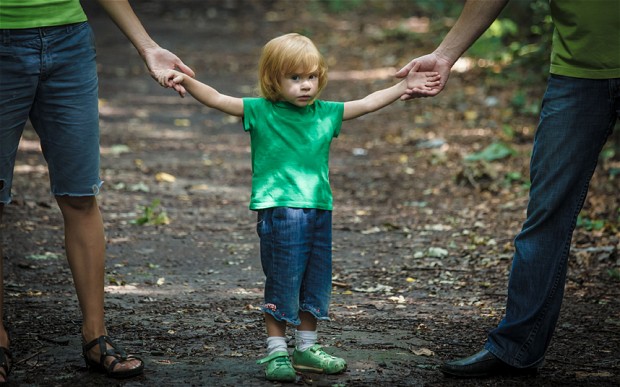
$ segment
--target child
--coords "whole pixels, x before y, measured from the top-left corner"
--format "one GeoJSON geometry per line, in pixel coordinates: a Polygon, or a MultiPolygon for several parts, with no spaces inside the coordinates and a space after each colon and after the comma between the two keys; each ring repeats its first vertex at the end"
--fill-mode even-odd
{"type": "Polygon", "coordinates": [[[244,129],[251,135],[252,185],[250,209],[258,212],[257,232],[260,238],[261,264],[266,277],[263,306],[267,333],[267,356],[257,362],[266,365],[265,374],[269,381],[295,381],[295,370],[334,374],[342,372],[347,368],[345,360],[326,353],[317,342],[317,320],[329,320],[328,313],[331,291],[332,195],[328,174],[329,147],[333,138],[338,136],[342,122],[378,110],[397,100],[407,90],[407,81],[427,90],[439,85],[439,74],[411,72],[408,78],[393,86],[373,93],[362,99],[348,102],[330,102],[316,99],[327,83],[327,65],[311,39],[292,33],[273,39],[264,46],[259,65],[260,98],[236,98],[221,94],[209,86],[174,70],[162,72],[158,77],[162,85],[172,87],[181,85],[199,102],[226,113],[243,118],[244,129]],[[290,362],[285,335],[287,322],[295,326],[295,348],[290,362]]]}

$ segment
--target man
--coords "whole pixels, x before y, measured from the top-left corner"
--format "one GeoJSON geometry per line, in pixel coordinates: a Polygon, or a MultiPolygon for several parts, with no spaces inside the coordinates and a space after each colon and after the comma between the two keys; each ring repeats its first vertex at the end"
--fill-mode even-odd
{"type": "MultiPolygon", "coordinates": [[[[530,167],[531,188],[526,220],[514,242],[515,250],[509,282],[505,316],[498,326],[490,332],[483,350],[469,357],[445,363],[441,369],[445,374],[457,377],[476,377],[512,373],[535,373],[542,363],[558,320],[564,289],[569,251],[577,217],[583,205],[599,154],[620,115],[620,3],[616,0],[550,0],[550,8],[555,27],[551,59],[550,74],[532,152],[530,167]]],[[[492,23],[509,0],[468,0],[457,22],[434,52],[413,60],[396,74],[402,78],[419,62],[419,71],[439,71],[442,85],[431,93],[411,88],[402,100],[417,96],[433,96],[440,92],[448,79],[450,68],[465,51],[492,23]]]]}

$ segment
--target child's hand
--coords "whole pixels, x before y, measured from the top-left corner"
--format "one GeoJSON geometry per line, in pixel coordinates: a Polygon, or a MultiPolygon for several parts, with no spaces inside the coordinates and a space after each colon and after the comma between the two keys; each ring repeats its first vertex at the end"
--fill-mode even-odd
{"type": "Polygon", "coordinates": [[[411,71],[429,71],[438,72],[441,78],[438,85],[429,90],[410,87],[407,88],[407,92],[401,96],[401,100],[407,100],[420,97],[431,97],[435,96],[441,92],[447,83],[452,65],[447,59],[435,53],[431,53],[417,58],[413,60],[396,73],[396,78],[405,78],[409,75],[411,71]]]}
{"type": "Polygon", "coordinates": [[[154,71],[154,76],[160,85],[167,88],[173,88],[179,93],[181,97],[185,96],[186,92],[182,85],[184,77],[184,74],[178,71],[174,70],[160,70],[155,72],[154,71]]]}
{"type": "Polygon", "coordinates": [[[439,87],[441,83],[441,76],[439,72],[418,72],[420,65],[416,64],[406,77],[408,90],[419,90],[430,91],[434,89],[439,87]]]}
{"type": "Polygon", "coordinates": [[[163,87],[172,87],[178,92],[181,97],[185,96],[186,91],[182,85],[178,84],[171,86],[166,86],[160,82],[159,77],[161,73],[171,69],[176,69],[190,77],[194,77],[195,75],[192,69],[186,65],[174,54],[169,51],[158,46],[150,48],[146,48],[144,53],[143,58],[149,69],[151,76],[160,83],[163,87]]]}

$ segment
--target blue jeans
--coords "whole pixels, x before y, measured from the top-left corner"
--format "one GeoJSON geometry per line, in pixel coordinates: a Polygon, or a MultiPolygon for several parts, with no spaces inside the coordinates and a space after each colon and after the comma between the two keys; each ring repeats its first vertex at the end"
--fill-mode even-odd
{"type": "Polygon", "coordinates": [[[265,284],[263,312],[271,314],[277,321],[285,321],[296,326],[300,324],[299,311],[309,312],[319,320],[329,320],[328,312],[331,295],[332,257],[332,211],[313,209],[280,207],[258,210],[257,232],[260,238],[260,250],[262,267],[266,278],[265,284]]]}
{"type": "Polygon", "coordinates": [[[508,364],[520,368],[540,365],[543,360],[557,322],[563,297],[570,245],[578,214],[582,207],[602,148],[611,133],[620,113],[620,79],[594,80],[551,75],[543,101],[540,121],[535,136],[530,168],[531,188],[526,220],[515,240],[515,252],[509,280],[506,313],[499,326],[490,332],[485,348],[508,364]]]}
{"type": "Polygon", "coordinates": [[[54,195],[91,196],[96,194],[100,188],[99,163],[98,84],[94,38],[91,28],[86,22],[64,26],[13,30],[0,30],[0,203],[9,203],[11,199],[11,190],[15,160],[19,141],[26,123],[29,118],[39,137],[49,171],[51,191],[54,195]]]}

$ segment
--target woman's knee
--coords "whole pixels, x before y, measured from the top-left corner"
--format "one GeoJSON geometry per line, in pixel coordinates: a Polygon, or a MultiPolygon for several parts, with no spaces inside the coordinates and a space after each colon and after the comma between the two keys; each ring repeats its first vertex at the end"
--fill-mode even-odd
{"type": "Polygon", "coordinates": [[[78,211],[83,212],[90,211],[97,207],[97,202],[95,196],[57,196],[56,199],[61,211],[67,210],[74,211],[78,211]]]}

